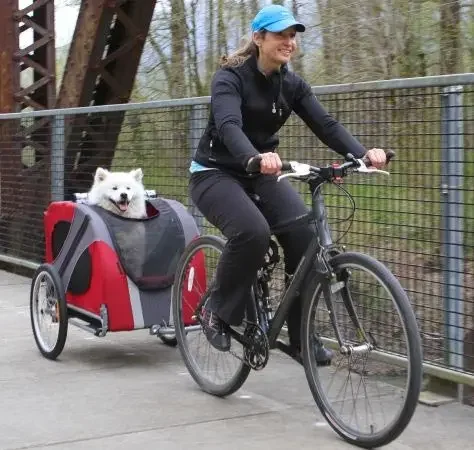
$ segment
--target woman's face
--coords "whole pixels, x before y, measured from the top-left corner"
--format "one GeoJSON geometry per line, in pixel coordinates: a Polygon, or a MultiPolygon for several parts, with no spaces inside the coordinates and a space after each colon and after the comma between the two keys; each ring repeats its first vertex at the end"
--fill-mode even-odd
{"type": "Polygon", "coordinates": [[[259,55],[268,62],[277,65],[287,64],[290,60],[297,47],[296,40],[296,31],[293,26],[289,28],[277,33],[267,31],[264,33],[254,33],[253,38],[259,49],[259,55]]]}

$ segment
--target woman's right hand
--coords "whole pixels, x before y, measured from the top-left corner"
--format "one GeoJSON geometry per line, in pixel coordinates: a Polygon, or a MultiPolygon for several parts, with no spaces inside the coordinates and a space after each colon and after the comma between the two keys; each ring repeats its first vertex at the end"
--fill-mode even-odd
{"type": "Polygon", "coordinates": [[[265,174],[280,175],[281,173],[282,163],[278,154],[276,153],[266,152],[268,153],[262,153],[259,155],[260,163],[260,173],[265,174]]]}

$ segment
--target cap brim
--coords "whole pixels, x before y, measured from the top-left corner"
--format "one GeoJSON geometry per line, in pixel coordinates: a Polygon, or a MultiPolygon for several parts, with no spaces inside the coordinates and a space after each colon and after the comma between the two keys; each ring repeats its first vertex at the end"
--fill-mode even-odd
{"type": "Polygon", "coordinates": [[[303,32],[305,31],[305,27],[302,23],[289,19],[287,20],[282,20],[265,27],[266,30],[272,32],[280,32],[287,29],[291,27],[295,27],[296,31],[299,32],[303,32]]]}

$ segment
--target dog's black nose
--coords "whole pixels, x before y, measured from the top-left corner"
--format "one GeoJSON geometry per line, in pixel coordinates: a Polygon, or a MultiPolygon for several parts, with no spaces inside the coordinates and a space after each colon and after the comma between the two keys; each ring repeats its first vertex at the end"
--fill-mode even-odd
{"type": "Polygon", "coordinates": [[[127,193],[121,193],[120,196],[121,200],[127,200],[128,196],[127,197],[127,193]]]}

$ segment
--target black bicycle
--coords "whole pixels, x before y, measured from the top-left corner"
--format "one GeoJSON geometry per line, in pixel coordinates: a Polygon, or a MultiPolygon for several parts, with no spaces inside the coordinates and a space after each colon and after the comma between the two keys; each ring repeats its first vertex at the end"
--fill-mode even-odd
{"type": "MultiPolygon", "coordinates": [[[[246,317],[241,327],[231,327],[231,348],[229,352],[221,352],[211,347],[200,327],[200,313],[208,298],[219,257],[224,249],[225,241],[217,236],[207,235],[199,237],[186,248],[179,263],[173,288],[173,320],[178,345],[189,372],[202,390],[217,396],[229,396],[242,386],[252,369],[261,370],[266,366],[271,348],[290,354],[289,348],[280,337],[287,313],[296,295],[303,294],[301,362],[312,394],[321,412],[333,429],[347,441],[360,447],[371,448],[385,445],[397,438],[410,422],[418,402],[422,379],[422,346],[416,319],[408,297],[398,280],[385,265],[368,255],[356,252],[349,252],[332,242],[321,188],[326,183],[334,183],[348,194],[337,181],[354,172],[367,174],[388,173],[367,166],[364,160],[348,155],[346,163],[319,168],[293,161],[283,163],[283,170],[288,172],[278,178],[290,177],[308,183],[312,199],[312,208],[306,217],[295,219],[294,223],[307,220],[314,224],[314,237],[293,276],[277,278],[274,274],[279,261],[278,244],[272,237],[264,263],[258,272],[246,310],[246,317]],[[322,343],[333,350],[334,357],[329,365],[318,365],[314,350],[322,343]],[[191,298],[190,291],[200,298],[197,307],[183,303],[183,298],[191,298]],[[279,301],[275,303],[271,293],[280,290],[279,301]],[[196,270],[205,270],[205,278],[196,276],[196,270]],[[190,307],[194,324],[189,324],[190,307]],[[346,395],[351,397],[348,406],[344,400],[346,395]],[[195,353],[194,346],[204,349],[195,353]]],[[[293,224],[282,224],[273,234],[293,224]]],[[[259,167],[250,167],[248,171],[257,171],[259,167]]]]}

